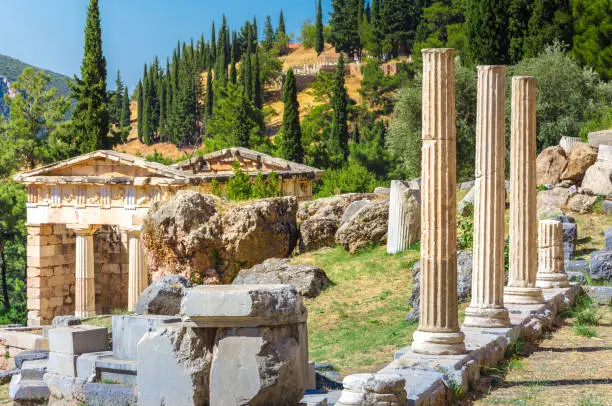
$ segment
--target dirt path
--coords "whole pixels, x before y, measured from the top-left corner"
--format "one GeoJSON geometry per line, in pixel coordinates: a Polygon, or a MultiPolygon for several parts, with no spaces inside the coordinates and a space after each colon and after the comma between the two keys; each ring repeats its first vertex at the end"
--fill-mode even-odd
{"type": "Polygon", "coordinates": [[[586,406],[612,405],[612,309],[608,306],[596,308],[603,317],[595,328],[598,337],[589,338],[576,335],[573,327],[575,319],[566,319],[558,330],[535,347],[530,355],[512,361],[508,364],[506,377],[496,375],[494,371],[484,378],[480,389],[486,394],[481,399],[474,401],[475,405],[578,405],[586,406]]]}

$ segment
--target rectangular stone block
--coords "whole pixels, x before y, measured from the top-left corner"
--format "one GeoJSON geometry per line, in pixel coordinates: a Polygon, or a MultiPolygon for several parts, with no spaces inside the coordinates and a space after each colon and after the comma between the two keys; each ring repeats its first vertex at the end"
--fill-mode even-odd
{"type": "Polygon", "coordinates": [[[191,321],[202,327],[246,327],[269,326],[300,323],[306,321],[307,313],[301,298],[293,286],[277,284],[278,285],[205,285],[187,289],[181,304],[181,314],[191,321]]]}
{"type": "Polygon", "coordinates": [[[65,376],[73,377],[77,377],[77,368],[76,366],[78,355],[59,353],[51,351],[49,354],[49,357],[47,366],[47,370],[49,373],[53,373],[65,376]]]}
{"type": "Polygon", "coordinates": [[[89,352],[97,352],[107,350],[108,344],[108,331],[106,328],[87,325],[77,325],[79,326],[53,328],[49,332],[49,345],[51,351],[63,354],[76,355],[89,352]]]}
{"type": "Polygon", "coordinates": [[[176,323],[182,320],[178,317],[173,316],[151,315],[121,315],[112,317],[113,347],[114,356],[118,359],[123,360],[137,360],[137,345],[141,338],[148,332],[163,324],[176,323]]]}
{"type": "Polygon", "coordinates": [[[80,378],[87,379],[93,375],[94,377],[96,374],[96,363],[99,359],[103,358],[112,357],[113,354],[112,351],[101,351],[103,352],[87,353],[78,356],[76,363],[77,375],[80,378]]]}

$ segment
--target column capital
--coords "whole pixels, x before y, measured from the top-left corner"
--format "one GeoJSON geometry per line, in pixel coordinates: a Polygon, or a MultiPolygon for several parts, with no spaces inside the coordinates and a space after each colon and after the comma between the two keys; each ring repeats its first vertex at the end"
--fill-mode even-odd
{"type": "Polygon", "coordinates": [[[78,235],[93,235],[100,227],[100,225],[77,224],[66,224],[66,228],[73,231],[74,233],[78,235]]]}
{"type": "Polygon", "coordinates": [[[120,226],[120,231],[125,232],[128,236],[132,236],[136,237],[140,236],[143,227],[141,225],[137,226],[131,225],[133,226],[120,226]]]}

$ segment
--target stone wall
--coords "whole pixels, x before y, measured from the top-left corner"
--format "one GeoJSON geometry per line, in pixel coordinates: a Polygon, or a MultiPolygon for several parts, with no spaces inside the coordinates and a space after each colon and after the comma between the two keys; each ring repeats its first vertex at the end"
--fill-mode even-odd
{"type": "Polygon", "coordinates": [[[27,291],[28,325],[50,324],[55,315],[73,314],[74,310],[75,276],[75,238],[74,233],[66,229],[65,225],[55,224],[44,224],[33,226],[28,226],[27,249],[27,291]]]}
{"type": "Polygon", "coordinates": [[[94,235],[94,259],[96,302],[96,314],[108,314],[117,309],[126,309],[128,301],[128,280],[129,256],[127,234],[119,231],[117,226],[109,226],[107,225],[100,228],[94,235]]]}

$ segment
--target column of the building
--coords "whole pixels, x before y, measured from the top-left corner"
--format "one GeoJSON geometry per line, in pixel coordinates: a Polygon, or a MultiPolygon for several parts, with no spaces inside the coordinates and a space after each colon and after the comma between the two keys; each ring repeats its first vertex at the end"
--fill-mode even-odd
{"type": "Polygon", "coordinates": [[[95,315],[95,285],[94,262],[94,242],[93,235],[99,226],[87,225],[68,225],[67,228],[72,229],[76,235],[76,270],[75,293],[75,316],[82,318],[90,317],[95,315]]]}
{"type": "Polygon", "coordinates": [[[421,302],[419,326],[413,337],[412,350],[417,353],[430,354],[465,354],[464,334],[460,330],[458,320],[457,284],[456,209],[456,140],[454,90],[454,49],[423,49],[422,135],[421,214],[421,273],[420,298],[421,302]]]}
{"type": "Polygon", "coordinates": [[[569,287],[569,282],[568,277],[564,270],[563,239],[563,231],[561,222],[553,220],[543,220],[539,222],[538,237],[538,270],[536,278],[536,286],[542,288],[556,288],[569,287]]]}
{"type": "Polygon", "coordinates": [[[132,227],[126,230],[128,238],[129,264],[128,287],[128,310],[133,311],[139,296],[148,285],[148,277],[145,253],[142,247],[141,236],[141,227],[132,227]]]}
{"type": "Polygon", "coordinates": [[[393,254],[401,252],[405,250],[412,244],[418,240],[420,221],[419,197],[416,191],[410,190],[410,182],[398,180],[391,181],[388,225],[387,252],[393,254]]]}
{"type": "Polygon", "coordinates": [[[535,77],[512,77],[512,84],[510,170],[510,225],[509,280],[504,292],[504,303],[509,304],[536,304],[544,302],[541,289],[535,286],[537,267],[537,223],[536,200],[536,108],[535,77]]]}
{"type": "Polygon", "coordinates": [[[470,306],[466,309],[464,325],[476,327],[504,327],[510,324],[508,311],[504,306],[503,298],[504,286],[504,244],[505,181],[504,176],[505,154],[505,91],[506,83],[504,66],[478,66],[478,73],[476,143],[476,163],[474,215],[473,271],[472,278],[472,298],[470,306]]]}

